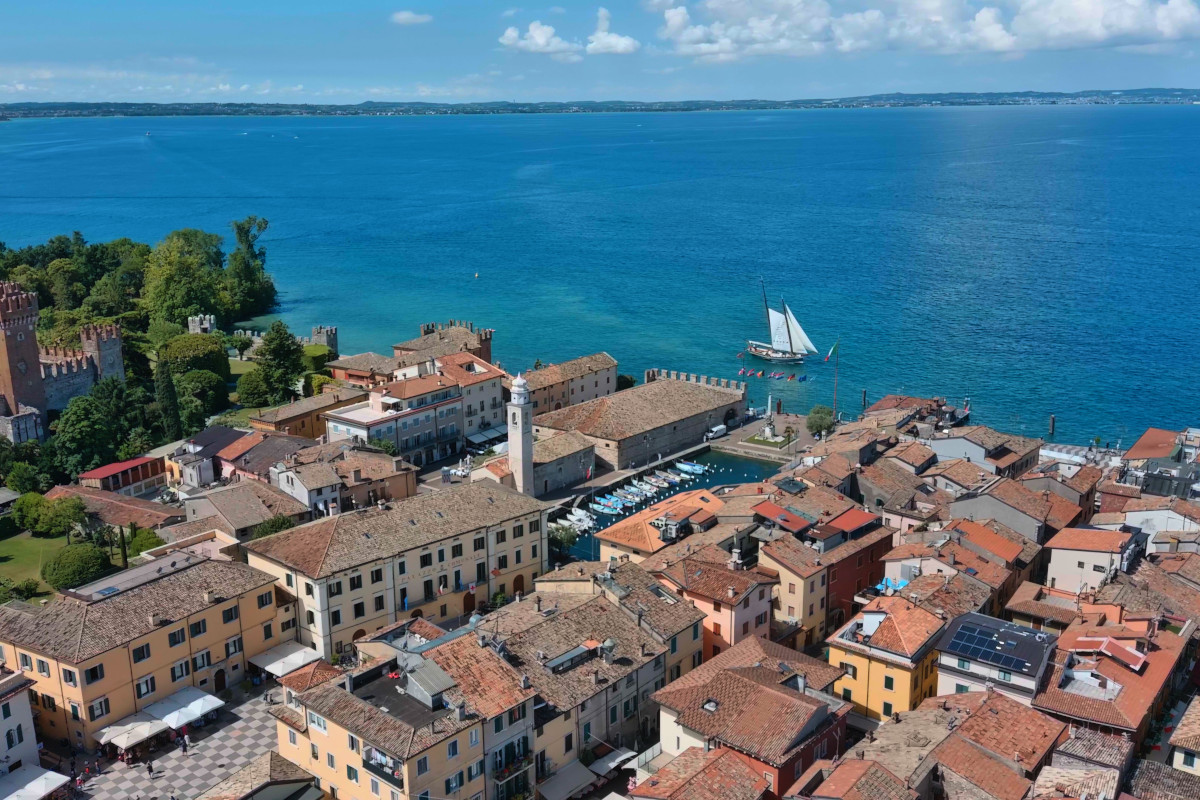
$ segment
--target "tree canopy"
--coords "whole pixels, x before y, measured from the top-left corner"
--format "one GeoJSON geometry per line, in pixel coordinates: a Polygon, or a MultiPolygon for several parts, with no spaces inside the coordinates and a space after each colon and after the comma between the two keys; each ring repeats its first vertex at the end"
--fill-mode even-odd
{"type": "Polygon", "coordinates": [[[256,353],[258,366],[272,403],[285,403],[296,397],[295,385],[305,372],[303,361],[303,349],[301,345],[283,322],[276,319],[263,336],[256,353]]]}
{"type": "Polygon", "coordinates": [[[159,359],[167,365],[172,373],[177,376],[196,370],[205,370],[216,374],[224,380],[229,380],[230,370],[227,352],[222,337],[211,334],[184,334],[170,339],[159,351],[159,359]]]}
{"type": "Polygon", "coordinates": [[[100,578],[112,568],[105,551],[93,544],[82,543],[68,545],[54,553],[41,567],[41,578],[57,590],[74,588],[100,578]]]}
{"type": "Polygon", "coordinates": [[[815,435],[823,435],[828,433],[834,429],[835,423],[832,409],[827,406],[821,405],[817,405],[812,408],[806,418],[806,426],[808,431],[815,435]]]}
{"type": "Polygon", "coordinates": [[[259,539],[291,528],[295,526],[295,522],[289,517],[285,515],[275,515],[252,529],[251,536],[252,539],[259,539]]]}

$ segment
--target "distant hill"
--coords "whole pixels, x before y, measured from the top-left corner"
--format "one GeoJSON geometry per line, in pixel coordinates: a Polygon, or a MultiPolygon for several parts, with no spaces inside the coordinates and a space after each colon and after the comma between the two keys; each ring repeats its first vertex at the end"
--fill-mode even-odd
{"type": "Polygon", "coordinates": [[[854,97],[781,100],[610,101],[437,103],[371,101],[353,105],[266,103],[205,103],[33,102],[0,104],[0,122],[7,118],[130,116],[349,116],[487,114],[669,112],[801,109],[1005,105],[1124,104],[1200,104],[1200,89],[1147,88],[1130,90],[1093,90],[1071,93],[1050,92],[942,93],[890,93],[854,97]]]}

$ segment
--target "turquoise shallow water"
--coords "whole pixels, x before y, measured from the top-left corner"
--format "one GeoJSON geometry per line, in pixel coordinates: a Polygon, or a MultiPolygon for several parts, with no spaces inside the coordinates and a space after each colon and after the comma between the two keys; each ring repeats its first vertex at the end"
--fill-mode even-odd
{"type": "MultiPolygon", "coordinates": [[[[971,396],[975,419],[1017,432],[1044,435],[1049,413],[1058,415],[1058,440],[1080,443],[1095,435],[1128,443],[1148,424],[1178,427],[1198,421],[1195,384],[1200,368],[1195,299],[1199,287],[1200,107],[1020,107],[739,113],[367,118],[190,118],[49,120],[0,123],[0,240],[14,247],[77,229],[91,240],[124,236],[152,240],[179,226],[227,230],[228,220],[252,213],[269,217],[269,264],[285,296],[281,314],[299,330],[320,322],[339,325],[343,352],[380,349],[414,334],[420,321],[461,318],[497,328],[496,355],[509,370],[605,348],[634,374],[652,366],[737,378],[742,340],[766,335],[757,278],[764,276],[774,303],[783,294],[822,350],[841,336],[840,406],[855,411],[864,387],[872,399],[887,391],[971,396]]],[[[751,397],[761,405],[771,390],[793,411],[832,399],[832,369],[817,358],[805,368],[810,383],[752,382],[751,397]]]]}

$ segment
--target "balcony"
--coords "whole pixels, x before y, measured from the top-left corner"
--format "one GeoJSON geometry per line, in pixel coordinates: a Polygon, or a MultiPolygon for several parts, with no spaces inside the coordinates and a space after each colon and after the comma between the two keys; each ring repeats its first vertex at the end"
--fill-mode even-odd
{"type": "Polygon", "coordinates": [[[499,785],[508,782],[513,778],[525,773],[533,764],[533,755],[526,755],[526,756],[518,758],[502,767],[493,770],[492,775],[493,780],[499,785]]]}
{"type": "Polygon", "coordinates": [[[400,763],[388,758],[381,753],[376,752],[377,755],[386,759],[383,763],[375,763],[370,756],[371,752],[370,748],[364,748],[364,755],[362,763],[365,770],[386,782],[392,787],[402,792],[404,791],[404,781],[400,763]]]}

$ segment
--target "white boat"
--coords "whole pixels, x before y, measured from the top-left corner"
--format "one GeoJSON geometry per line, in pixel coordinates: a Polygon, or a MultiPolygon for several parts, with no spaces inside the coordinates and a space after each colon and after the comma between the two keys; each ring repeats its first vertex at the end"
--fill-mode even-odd
{"type": "Polygon", "coordinates": [[[656,486],[648,482],[638,481],[633,481],[632,485],[634,486],[645,495],[650,496],[656,495],[662,487],[656,486]]]}
{"type": "Polygon", "coordinates": [[[664,470],[657,470],[653,477],[662,483],[668,485],[675,485],[680,483],[683,477],[664,470]]]}
{"type": "Polygon", "coordinates": [[[693,462],[683,461],[678,461],[675,466],[687,473],[694,475],[702,474],[708,470],[705,466],[693,462]]]}
{"type": "Polygon", "coordinates": [[[646,476],[645,480],[652,485],[662,489],[669,488],[670,484],[665,480],[656,476],[646,476]]]}
{"type": "Polygon", "coordinates": [[[591,524],[595,523],[595,518],[590,514],[581,508],[574,508],[568,513],[566,519],[591,524]]]}
{"type": "Polygon", "coordinates": [[[801,363],[807,354],[817,354],[817,350],[786,303],[781,300],[781,310],[772,309],[767,300],[764,282],[763,287],[763,297],[769,331],[771,339],[770,343],[748,340],[746,351],[755,357],[775,363],[801,363]]]}

